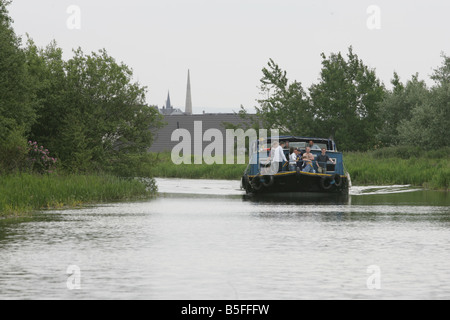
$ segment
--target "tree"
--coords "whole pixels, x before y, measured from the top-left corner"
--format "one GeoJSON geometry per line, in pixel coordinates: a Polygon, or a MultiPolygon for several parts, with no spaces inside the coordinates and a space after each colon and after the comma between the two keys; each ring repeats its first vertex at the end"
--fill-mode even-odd
{"type": "Polygon", "coordinates": [[[347,150],[366,150],[375,146],[377,142],[375,137],[380,123],[378,115],[378,104],[384,97],[384,87],[376,76],[375,71],[364,64],[353,51],[351,46],[345,60],[341,53],[336,54],[332,53],[329,57],[322,53],[322,67],[319,83],[312,85],[309,90],[312,104],[316,115],[316,131],[319,135],[327,137],[331,136],[338,141],[340,148],[347,150]]]}
{"type": "Polygon", "coordinates": [[[40,120],[33,128],[33,138],[46,144],[62,161],[64,167],[71,170],[90,170],[104,166],[124,154],[146,152],[153,141],[152,127],[160,127],[161,118],[157,110],[146,105],[145,100],[146,88],[132,81],[133,71],[123,63],[117,63],[104,49],[86,56],[81,49],[74,50],[74,56],[67,61],[63,61],[62,52],[54,42],[44,49],[39,49],[30,40],[26,51],[28,64],[34,80],[34,89],[39,102],[38,115],[40,120]]]}
{"type": "Polygon", "coordinates": [[[21,43],[21,39],[15,35],[14,31],[11,26],[12,20],[8,14],[7,7],[11,1],[0,0],[0,151],[2,155],[0,159],[0,166],[5,170],[16,169],[17,158],[22,157],[26,146],[26,136],[35,120],[35,114],[32,102],[33,100],[32,92],[29,88],[29,81],[26,68],[24,55],[20,47],[21,43]]]}
{"type": "Polygon", "coordinates": [[[380,128],[377,134],[377,138],[381,143],[382,146],[394,146],[404,142],[405,137],[401,138],[399,132],[399,126],[402,122],[404,124],[410,122],[413,115],[413,111],[417,105],[424,105],[430,98],[430,93],[424,81],[419,79],[418,74],[414,75],[405,85],[401,82],[397,74],[394,72],[394,77],[391,82],[394,86],[392,90],[386,93],[385,97],[379,105],[380,113],[380,117],[382,121],[380,128]]]}
{"type": "Polygon", "coordinates": [[[68,112],[65,92],[67,85],[65,69],[65,63],[62,57],[62,49],[58,48],[56,42],[52,41],[46,48],[38,48],[32,39],[28,38],[27,45],[24,49],[27,62],[27,66],[28,72],[31,82],[30,86],[33,90],[36,102],[36,108],[37,120],[32,127],[30,137],[33,141],[38,141],[54,152],[57,150],[61,132],[65,128],[61,126],[64,117],[68,112]]]}
{"type": "Polygon", "coordinates": [[[436,83],[429,91],[426,99],[416,99],[413,107],[411,111],[411,118],[401,121],[398,128],[400,143],[406,145],[418,145],[425,149],[437,149],[450,146],[448,138],[448,129],[450,126],[450,58],[444,55],[442,55],[444,61],[440,67],[435,70],[431,77],[436,83]]]}
{"type": "Polygon", "coordinates": [[[311,135],[313,131],[313,114],[306,94],[301,84],[296,81],[289,83],[287,76],[287,72],[282,70],[271,58],[267,66],[269,67],[262,69],[263,75],[261,81],[261,94],[264,98],[257,100],[261,107],[257,107],[257,114],[262,122],[263,128],[268,129],[279,129],[281,134],[298,135],[311,135]]]}

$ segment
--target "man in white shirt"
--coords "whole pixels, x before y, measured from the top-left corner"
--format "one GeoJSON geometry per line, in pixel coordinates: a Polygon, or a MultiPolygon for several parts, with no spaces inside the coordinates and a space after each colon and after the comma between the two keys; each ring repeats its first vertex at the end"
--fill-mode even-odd
{"type": "Polygon", "coordinates": [[[276,141],[272,146],[271,155],[272,160],[274,163],[278,163],[278,172],[281,172],[283,168],[284,163],[287,162],[286,155],[285,157],[284,150],[285,143],[283,140],[279,145],[276,141]]]}

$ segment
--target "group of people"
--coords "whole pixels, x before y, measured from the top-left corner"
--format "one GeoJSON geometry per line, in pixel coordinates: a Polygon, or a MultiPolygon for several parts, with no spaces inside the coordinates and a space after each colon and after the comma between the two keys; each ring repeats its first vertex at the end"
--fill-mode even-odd
{"type": "Polygon", "coordinates": [[[289,160],[285,156],[284,149],[288,148],[288,142],[282,141],[279,143],[276,141],[273,142],[270,154],[270,158],[273,163],[278,163],[278,172],[287,171],[285,169],[288,165],[289,171],[296,171],[299,167],[301,172],[317,173],[313,164],[315,160],[318,169],[318,173],[326,173],[327,169],[327,164],[330,160],[333,164],[337,164],[326,154],[326,148],[321,149],[311,141],[304,152],[297,148],[290,147],[289,160]],[[311,151],[312,149],[321,150],[321,154],[316,157],[311,151]]]}

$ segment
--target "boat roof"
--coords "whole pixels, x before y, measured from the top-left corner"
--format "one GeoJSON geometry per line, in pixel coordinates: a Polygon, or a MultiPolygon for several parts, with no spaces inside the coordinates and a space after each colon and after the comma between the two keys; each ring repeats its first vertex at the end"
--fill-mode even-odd
{"type": "Polygon", "coordinates": [[[308,143],[309,141],[313,141],[314,143],[327,145],[328,152],[329,151],[333,151],[338,152],[336,144],[332,138],[323,138],[311,137],[293,136],[289,136],[285,135],[287,136],[280,136],[268,137],[266,140],[267,143],[269,143],[273,140],[283,141],[294,142],[303,142],[308,143]]]}
{"type": "Polygon", "coordinates": [[[268,137],[267,140],[286,140],[292,142],[307,142],[311,141],[316,142],[328,142],[333,141],[334,143],[333,139],[329,138],[306,137],[296,136],[281,136],[275,137],[277,136],[273,137],[268,137]]]}

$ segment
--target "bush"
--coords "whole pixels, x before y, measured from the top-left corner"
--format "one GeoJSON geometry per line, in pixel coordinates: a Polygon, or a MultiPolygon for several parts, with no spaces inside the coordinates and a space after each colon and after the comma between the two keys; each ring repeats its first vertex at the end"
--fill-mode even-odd
{"type": "Polygon", "coordinates": [[[29,165],[32,171],[38,173],[51,173],[55,170],[57,162],[57,158],[51,157],[50,156],[49,150],[44,148],[44,146],[39,147],[37,142],[28,141],[28,159],[29,165]]]}
{"type": "Polygon", "coordinates": [[[13,172],[22,170],[26,168],[27,160],[27,145],[26,140],[23,136],[21,130],[13,130],[7,135],[6,139],[0,141],[0,175],[9,172],[13,172]]]}

